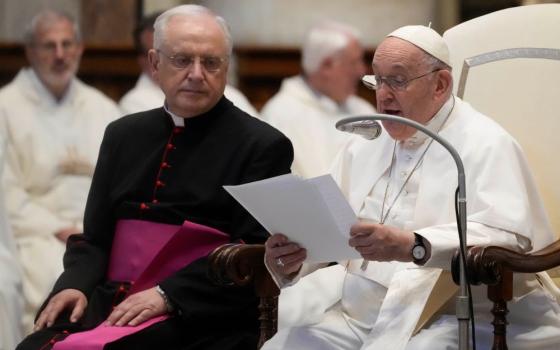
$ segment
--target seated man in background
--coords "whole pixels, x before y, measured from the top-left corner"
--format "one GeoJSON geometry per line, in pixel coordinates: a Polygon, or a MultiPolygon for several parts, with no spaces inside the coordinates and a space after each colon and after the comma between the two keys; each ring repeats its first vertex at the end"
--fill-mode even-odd
{"type": "MultiPolygon", "coordinates": [[[[263,349],[307,349],[420,350],[457,349],[458,335],[453,296],[457,288],[450,279],[451,259],[459,244],[454,207],[454,193],[457,186],[456,167],[452,158],[444,148],[421,132],[402,123],[383,121],[383,134],[376,140],[354,139],[344,148],[335,164],[333,175],[360,220],[351,229],[348,244],[359,252],[363,259],[339,262],[348,269],[343,278],[342,297],[315,323],[283,330],[264,345],[263,349]]],[[[378,110],[383,113],[401,116],[421,123],[453,145],[463,160],[466,174],[467,206],[467,245],[494,245],[525,252],[541,249],[555,240],[522,151],[512,137],[496,123],[452,94],[453,83],[448,49],[442,37],[431,29],[423,26],[405,26],[389,34],[377,48],[372,63],[378,110]]],[[[510,349],[556,349],[560,341],[560,307],[549,292],[540,286],[533,274],[515,274],[513,301],[508,304],[509,312],[508,344],[510,349]]],[[[280,286],[296,283],[300,277],[318,268],[320,264],[303,264],[307,252],[281,234],[275,234],[266,242],[266,264],[280,286]]],[[[472,286],[477,346],[486,350],[492,343],[492,305],[487,298],[486,286],[472,286]]]]}
{"type": "MultiPolygon", "coordinates": [[[[311,28],[307,34],[302,50],[302,75],[285,79],[279,92],[264,106],[261,114],[263,118],[288,136],[294,145],[295,156],[291,171],[306,178],[322,175],[328,172],[332,162],[344,143],[354,136],[336,130],[335,125],[338,120],[351,115],[365,115],[374,113],[375,109],[366,101],[355,95],[357,87],[365,71],[362,46],[359,41],[359,33],[355,28],[339,23],[329,21],[321,23],[311,28]]],[[[340,279],[344,274],[344,269],[340,266],[333,266],[305,278],[298,284],[290,288],[283,289],[279,301],[279,328],[306,322],[322,314],[328,306],[340,297],[340,287],[332,286],[332,281],[340,279]],[[311,293],[315,296],[311,301],[308,297],[311,293]]]]}
{"type": "Polygon", "coordinates": [[[3,182],[9,219],[16,241],[19,259],[24,271],[23,288],[25,299],[25,314],[24,325],[27,332],[32,331],[34,315],[62,271],[62,257],[68,236],[82,231],[83,213],[96,159],[104,130],[107,124],[119,116],[119,111],[115,103],[95,89],[83,83],[75,77],[83,50],[78,24],[70,17],[64,13],[47,10],[36,15],[26,29],[24,38],[26,55],[31,67],[22,69],[11,83],[0,90],[0,132],[6,141],[6,163],[3,182]]]}
{"type": "MultiPolygon", "coordinates": [[[[142,19],[135,28],[133,34],[134,47],[137,53],[137,60],[142,72],[134,88],[127,92],[122,98],[119,103],[119,107],[124,115],[161,107],[165,97],[162,91],[152,76],[148,59],[148,52],[153,47],[154,22],[160,13],[155,13],[142,19]]],[[[224,95],[239,108],[251,115],[257,117],[258,113],[243,94],[233,86],[226,84],[224,95]]]]}
{"type": "Polygon", "coordinates": [[[288,173],[293,157],[293,150],[288,139],[272,127],[240,110],[223,95],[232,47],[232,40],[224,20],[203,6],[181,5],[165,12],[155,21],[154,48],[148,52],[151,69],[165,96],[164,107],[123,117],[108,126],[101,147],[84,217],[84,234],[71,236],[64,259],[65,269],[36,321],[36,331],[22,342],[18,349],[38,349],[51,342],[55,350],[76,349],[92,342],[106,349],[236,349],[243,350],[256,348],[258,338],[257,299],[252,288],[215,286],[207,277],[207,254],[218,244],[241,240],[251,243],[263,243],[269,234],[223,189],[223,185],[235,185],[288,173]]]}
{"type": "Polygon", "coordinates": [[[294,145],[295,156],[291,171],[305,178],[317,176],[327,173],[336,155],[342,146],[351,136],[335,129],[335,122],[350,115],[367,115],[375,112],[373,106],[355,94],[361,78],[365,73],[364,54],[359,38],[359,33],[355,28],[339,23],[329,21],[321,23],[311,28],[307,34],[303,45],[301,65],[303,71],[302,75],[288,78],[283,81],[279,92],[266,103],[261,112],[263,118],[288,136],[294,145]]]}
{"type": "MultiPolygon", "coordinates": [[[[21,287],[21,271],[17,259],[16,248],[5,211],[5,206],[3,193],[3,189],[0,188],[0,349],[14,349],[17,344],[22,338],[22,324],[23,302],[21,287]]],[[[0,135],[0,174],[2,173],[4,162],[4,140],[0,135]]]]}

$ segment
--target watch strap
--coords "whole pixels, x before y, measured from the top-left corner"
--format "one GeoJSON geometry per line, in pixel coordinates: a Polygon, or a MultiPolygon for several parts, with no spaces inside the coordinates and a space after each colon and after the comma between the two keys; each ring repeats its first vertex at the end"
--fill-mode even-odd
{"type": "Polygon", "coordinates": [[[415,242],[412,249],[414,250],[415,248],[419,246],[424,248],[425,252],[425,254],[423,258],[419,259],[415,258],[415,257],[412,251],[411,253],[413,259],[413,262],[418,265],[424,265],[429,259],[431,255],[431,246],[427,240],[422,236],[414,231],[415,241],[415,242]]]}

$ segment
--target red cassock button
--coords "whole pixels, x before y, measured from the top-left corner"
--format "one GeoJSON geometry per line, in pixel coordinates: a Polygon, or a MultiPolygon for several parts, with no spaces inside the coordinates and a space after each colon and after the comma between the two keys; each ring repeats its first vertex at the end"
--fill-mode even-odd
{"type": "Polygon", "coordinates": [[[162,181],[158,180],[157,182],[156,180],[156,186],[159,187],[164,187],[165,185],[162,181]]]}
{"type": "Polygon", "coordinates": [[[161,168],[168,168],[172,167],[166,162],[162,162],[164,163],[161,163],[161,168]]]}
{"type": "Polygon", "coordinates": [[[183,130],[183,128],[179,127],[175,127],[173,131],[175,134],[181,133],[183,130]]]}
{"type": "Polygon", "coordinates": [[[141,203],[140,205],[140,209],[143,210],[149,209],[149,208],[145,203],[141,203]]]}
{"type": "Polygon", "coordinates": [[[152,203],[157,204],[158,202],[158,200],[157,199],[153,199],[152,202],[152,203]]]}
{"type": "Polygon", "coordinates": [[[166,145],[166,146],[168,150],[171,150],[175,148],[173,144],[169,143],[166,145]]]}

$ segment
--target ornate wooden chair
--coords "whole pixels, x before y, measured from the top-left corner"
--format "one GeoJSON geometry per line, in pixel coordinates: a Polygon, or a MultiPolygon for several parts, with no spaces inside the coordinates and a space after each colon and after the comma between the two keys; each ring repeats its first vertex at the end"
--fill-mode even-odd
{"type": "MultiPolygon", "coordinates": [[[[456,94],[480,111],[493,118],[514,136],[523,147],[536,180],[554,230],[560,233],[560,187],[558,183],[560,169],[555,152],[560,148],[560,97],[560,42],[557,37],[560,27],[560,4],[550,4],[518,7],[495,12],[458,25],[444,33],[444,38],[449,46],[452,62],[456,94]]],[[[467,254],[467,274],[472,284],[488,284],[488,298],[494,302],[494,340],[493,349],[506,349],[507,301],[512,299],[512,284],[513,272],[538,273],[542,284],[551,282],[545,271],[560,265],[560,240],[538,251],[527,254],[521,254],[498,247],[469,247],[467,254]]],[[[453,263],[456,269],[457,256],[453,263]]]]}
{"type": "Polygon", "coordinates": [[[266,269],[264,262],[264,245],[226,244],[215,249],[211,254],[209,258],[211,277],[219,283],[228,284],[232,283],[242,286],[249,284],[253,284],[256,294],[260,299],[259,309],[260,315],[259,319],[260,323],[260,336],[258,347],[260,348],[262,344],[276,333],[277,327],[278,298],[280,291],[266,269]]]}

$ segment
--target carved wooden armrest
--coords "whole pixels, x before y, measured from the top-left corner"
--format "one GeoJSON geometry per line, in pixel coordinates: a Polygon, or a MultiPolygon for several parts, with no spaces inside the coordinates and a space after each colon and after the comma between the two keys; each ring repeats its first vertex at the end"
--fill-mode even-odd
{"type": "MultiPolygon", "coordinates": [[[[507,270],[520,273],[534,273],[548,270],[560,265],[560,240],[557,241],[538,251],[529,254],[516,252],[505,248],[494,246],[475,246],[467,248],[466,261],[466,265],[467,276],[471,284],[478,285],[482,284],[495,285],[503,281],[503,272],[507,270]]],[[[457,250],[452,263],[453,267],[452,269],[454,281],[458,284],[458,261],[459,253],[457,250]]]]}
{"type": "Polygon", "coordinates": [[[225,244],[215,249],[209,256],[209,263],[210,275],[217,283],[226,284],[234,284],[242,286],[253,284],[256,294],[260,299],[259,309],[260,315],[259,319],[260,323],[260,337],[258,347],[260,348],[262,344],[276,333],[277,329],[277,310],[279,290],[269,273],[264,264],[264,254],[265,250],[264,245],[250,244],[225,244]]]}
{"type": "MultiPolygon", "coordinates": [[[[492,311],[494,318],[494,339],[493,350],[507,349],[506,340],[507,312],[507,301],[512,300],[513,282],[513,273],[535,273],[545,271],[560,265],[560,239],[538,251],[529,254],[516,252],[505,248],[494,246],[475,246],[467,248],[466,259],[466,270],[467,278],[472,285],[488,284],[488,297],[494,304],[492,311]]],[[[457,250],[452,261],[452,272],[455,283],[459,285],[459,251],[457,250]]]]}

